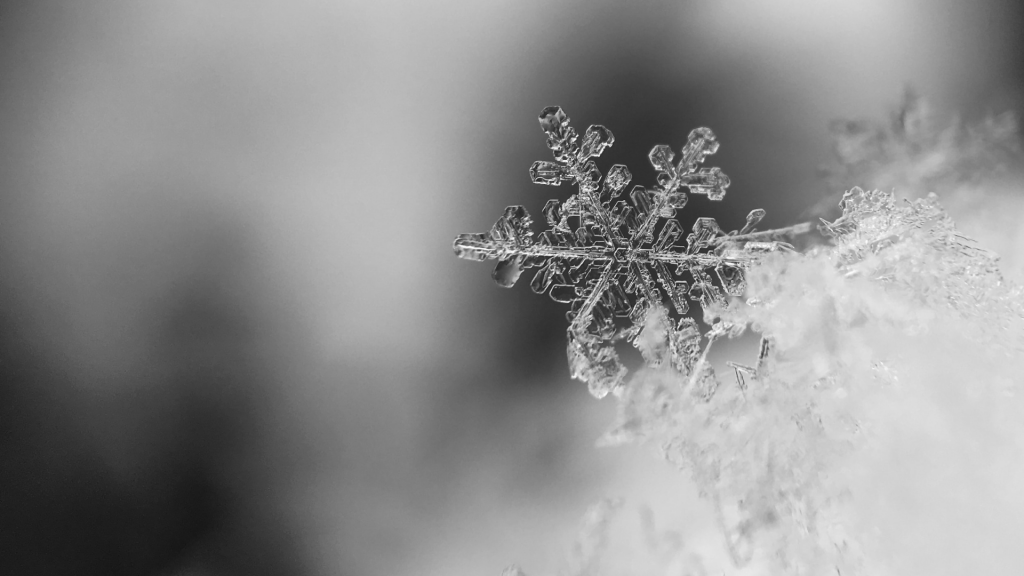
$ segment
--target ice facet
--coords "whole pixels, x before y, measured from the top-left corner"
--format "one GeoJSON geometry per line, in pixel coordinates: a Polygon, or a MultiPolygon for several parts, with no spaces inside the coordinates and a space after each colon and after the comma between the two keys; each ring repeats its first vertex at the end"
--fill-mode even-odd
{"type": "Polygon", "coordinates": [[[652,207],[652,200],[651,196],[642,185],[635,185],[630,194],[630,199],[632,200],[635,210],[639,217],[646,218],[650,212],[652,207]]]}
{"type": "Polygon", "coordinates": [[[549,294],[552,300],[562,303],[571,303],[577,299],[576,286],[571,284],[557,284],[551,287],[549,294]]]}
{"type": "Polygon", "coordinates": [[[672,219],[667,221],[659,236],[658,240],[654,247],[655,251],[660,252],[675,244],[682,232],[682,228],[677,220],[672,219]]]}
{"type": "Polygon", "coordinates": [[[685,173],[692,172],[695,166],[703,162],[707,156],[715,153],[718,149],[719,145],[713,132],[709,128],[701,127],[691,131],[688,137],[688,142],[683,148],[679,167],[680,171],[685,173]]]}
{"type": "Polygon", "coordinates": [[[531,227],[532,225],[532,219],[523,206],[517,205],[507,207],[503,217],[511,228],[517,242],[521,244],[528,243],[533,234],[531,227]]]}
{"type": "Polygon", "coordinates": [[[649,159],[652,166],[660,172],[668,173],[673,178],[675,174],[675,168],[672,162],[675,155],[669,146],[665,145],[655,145],[649,153],[649,159]]]}
{"type": "Polygon", "coordinates": [[[583,183],[594,185],[601,179],[601,173],[594,162],[590,161],[585,164],[580,171],[579,180],[583,183]]]}
{"type": "Polygon", "coordinates": [[[562,181],[571,179],[566,168],[562,165],[553,162],[541,161],[536,161],[531,167],[529,171],[531,179],[534,183],[553,185],[560,185],[562,181]]]}
{"type": "Polygon", "coordinates": [[[619,195],[628,184],[631,179],[631,175],[628,169],[625,165],[617,164],[611,167],[605,177],[605,186],[607,197],[605,201],[612,199],[619,195]]]}
{"type": "Polygon", "coordinates": [[[614,137],[610,130],[600,125],[592,125],[587,130],[583,137],[580,147],[580,151],[579,155],[581,160],[593,157],[598,157],[609,147],[614,143],[614,137]]]}
{"type": "Polygon", "coordinates": [[[522,256],[512,256],[500,260],[492,272],[492,277],[499,286],[509,288],[515,284],[522,272],[522,256]]]}
{"type": "Polygon", "coordinates": [[[457,256],[461,258],[479,261],[485,260],[491,257],[492,248],[489,240],[485,234],[461,234],[455,240],[453,244],[453,248],[457,256]]]}
{"type": "Polygon", "coordinates": [[[563,131],[568,122],[568,118],[560,107],[552,106],[544,109],[540,114],[539,119],[542,129],[549,135],[553,133],[557,134],[563,131]]]}
{"type": "Polygon", "coordinates": [[[561,220],[560,202],[555,199],[549,199],[546,203],[543,209],[543,213],[550,228],[554,228],[558,226],[561,220]]]}

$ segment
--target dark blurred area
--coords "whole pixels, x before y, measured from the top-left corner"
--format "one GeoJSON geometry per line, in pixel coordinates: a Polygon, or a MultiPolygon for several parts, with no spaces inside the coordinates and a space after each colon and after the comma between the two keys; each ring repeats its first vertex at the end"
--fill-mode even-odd
{"type": "Polygon", "coordinates": [[[610,412],[567,377],[564,308],[521,287],[495,288],[487,266],[456,260],[449,247],[456,233],[487,230],[506,205],[522,204],[537,218],[547,198],[567,198],[571,190],[530,185],[528,165],[549,155],[535,117],[545,105],[562,105],[578,129],[603,123],[617,139],[600,164],[626,163],[636,183],[654,182],[646,154],[655,143],[680,147],[692,127],[710,126],[723,144],[713,160],[733,181],[723,203],[692,199],[682,224],[704,214],[734,228],[752,207],[768,209],[767,227],[797,222],[828,191],[814,169],[829,157],[829,120],[886,114],[908,84],[942,107],[976,115],[1022,108],[1021,10],[1011,2],[638,2],[396,3],[231,1],[155,3],[101,1],[4,3],[0,16],[0,574],[496,574],[513,559],[538,568],[555,564],[583,507],[612,490],[651,492],[650,479],[659,474],[626,453],[591,449],[610,412]]]}

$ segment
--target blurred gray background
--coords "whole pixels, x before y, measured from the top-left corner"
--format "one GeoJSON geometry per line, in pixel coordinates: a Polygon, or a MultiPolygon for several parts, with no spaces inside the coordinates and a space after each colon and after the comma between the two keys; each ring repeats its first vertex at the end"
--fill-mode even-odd
{"type": "Polygon", "coordinates": [[[541,572],[557,565],[586,506],[607,493],[661,504],[663,516],[698,517],[700,508],[680,477],[647,454],[591,447],[611,417],[611,404],[590,399],[583,384],[569,380],[564,351],[564,309],[521,286],[501,291],[490,280],[489,266],[455,259],[449,246],[456,233],[486,231],[507,204],[524,204],[535,216],[548,198],[566,198],[571,190],[531,185],[526,171],[532,161],[549,157],[535,117],[544,106],[561,104],[578,128],[604,123],[617,139],[600,164],[627,163],[637,183],[653,183],[645,153],[658,142],[678,148],[692,127],[709,125],[723,144],[714,161],[734,182],[725,201],[713,206],[696,197],[688,209],[735,226],[752,207],[767,208],[769,227],[796,222],[828,191],[815,169],[829,157],[828,121],[838,117],[885,117],[909,83],[939,107],[973,116],[1023,108],[1022,13],[1012,2],[839,0],[692,2],[537,2],[126,1],[4,2],[0,17],[0,574],[236,574],[495,574],[514,560],[541,572]]]}

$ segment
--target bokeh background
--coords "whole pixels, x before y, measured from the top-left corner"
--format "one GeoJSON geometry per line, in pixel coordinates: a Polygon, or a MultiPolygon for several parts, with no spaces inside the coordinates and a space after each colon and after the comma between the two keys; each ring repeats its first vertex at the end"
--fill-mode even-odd
{"type": "MultiPolygon", "coordinates": [[[[504,291],[492,284],[487,266],[456,259],[449,248],[456,233],[487,230],[507,204],[523,204],[536,216],[548,197],[566,198],[570,190],[530,185],[527,166],[548,155],[535,115],[551,103],[563,106],[578,128],[604,123],[617,137],[601,164],[627,163],[640,184],[654,181],[645,156],[654,143],[680,146],[694,126],[711,126],[723,144],[714,161],[734,182],[725,201],[713,206],[696,197],[689,209],[733,226],[753,207],[767,208],[770,227],[800,221],[829,190],[815,169],[830,157],[829,122],[835,118],[886,117],[909,84],[938,107],[978,118],[1024,105],[1023,12],[1010,1],[738,0],[728,2],[584,1],[383,2],[291,1],[42,1],[0,6],[0,574],[438,574],[496,574],[513,560],[542,573],[557,566],[587,505],[608,494],[654,505],[665,522],[684,531],[707,515],[683,477],[637,450],[592,448],[612,412],[569,378],[564,355],[564,309],[521,286],[504,291]]],[[[1001,213],[991,241],[1018,237],[1017,217],[1001,213]]],[[[994,246],[1013,257],[1014,244],[994,246]]]]}

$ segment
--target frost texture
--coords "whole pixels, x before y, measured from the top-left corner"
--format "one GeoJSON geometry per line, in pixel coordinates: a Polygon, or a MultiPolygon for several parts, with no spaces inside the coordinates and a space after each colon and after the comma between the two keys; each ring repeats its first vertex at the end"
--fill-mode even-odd
{"type": "MultiPolygon", "coordinates": [[[[1024,295],[1001,278],[993,257],[959,234],[934,197],[900,203],[891,193],[854,188],[843,196],[841,217],[821,225],[833,243],[806,253],[776,252],[746,267],[747,300],[708,310],[717,324],[756,329],[764,337],[760,364],[742,371],[744,386],[723,386],[710,400],[672,365],[650,366],[636,373],[620,393],[617,421],[603,439],[606,444],[639,443],[653,447],[692,478],[702,495],[713,504],[730,565],[715,564],[713,552],[673,538],[651,549],[632,549],[617,557],[606,533],[613,508],[603,503],[590,512],[566,574],[676,575],[680,574],[898,576],[1022,573],[1024,558],[1017,541],[1024,528],[1024,462],[1024,414],[1017,377],[1024,368],[1024,295]]],[[[664,309],[649,314],[638,342],[652,348],[668,346],[664,309]]]]}
{"type": "Polygon", "coordinates": [[[749,212],[744,228],[725,234],[713,218],[699,218],[683,243],[683,228],[673,216],[688,203],[688,194],[704,194],[711,200],[722,200],[731,181],[719,168],[700,166],[720,145],[709,128],[694,128],[676,161],[675,153],[666,145],[655,146],[648,156],[657,173],[657,185],[650,189],[637,184],[622,198],[633,176],[625,165],[614,165],[603,175],[594,160],[615,141],[610,129],[592,124],[581,137],[571,126],[561,107],[543,109],[539,119],[555,161],[536,161],[529,170],[533,182],[557,186],[566,181],[577,185],[577,192],[564,202],[549,200],[543,210],[548,228],[536,238],[531,228],[532,219],[522,206],[509,206],[488,233],[459,235],[452,246],[459,257],[474,260],[498,259],[492,277],[502,287],[512,287],[525,269],[536,268],[530,288],[568,305],[568,358],[572,376],[587,383],[591,392],[599,398],[621,389],[627,373],[614,348],[616,342],[627,340],[637,344],[649,365],[666,361],[700,381],[708,398],[713,392],[710,366],[705,362],[709,345],[733,328],[720,323],[707,334],[708,344],[701,350],[702,335],[694,320],[686,316],[692,301],[706,310],[726,304],[726,295],[737,296],[744,292],[743,268],[770,252],[793,249],[780,239],[808,230],[808,225],[758,232],[755,227],[766,213],[759,209],[749,212]],[[666,335],[664,346],[649,346],[636,339],[645,325],[666,335]],[[676,320],[650,323],[651,311],[659,311],[668,303],[675,310],[676,320]]]}
{"type": "MultiPolygon", "coordinates": [[[[626,383],[618,371],[612,384],[593,372],[573,373],[589,381],[599,395],[615,389],[619,413],[603,444],[637,443],[653,447],[687,474],[715,509],[717,528],[724,536],[728,566],[677,538],[650,538],[661,544],[617,557],[607,535],[615,507],[603,502],[589,513],[567,574],[702,575],[1014,575],[1024,573],[1024,553],[1018,538],[1024,531],[1024,403],[1019,388],[1024,366],[1024,293],[1001,275],[996,258],[959,233],[934,194],[915,200],[900,199],[892,192],[852,188],[841,198],[841,215],[819,226],[830,243],[799,254],[776,240],[800,227],[758,235],[746,229],[682,247],[672,239],[658,246],[661,213],[600,235],[602,219],[644,205],[643,195],[618,209],[603,196],[612,172],[602,180],[588,157],[567,161],[562,151],[576,149],[548,133],[558,162],[538,162],[531,171],[542,182],[575,181],[581,190],[563,205],[548,203],[553,242],[532,242],[527,226],[514,227],[507,216],[490,234],[460,236],[455,249],[465,257],[500,259],[496,277],[502,283],[509,259],[521,270],[536,255],[542,271],[555,263],[598,270],[565,278],[571,288],[570,361],[574,340],[604,345],[628,337],[649,363],[626,383]],[[663,259],[685,257],[687,282],[727,261],[737,275],[718,278],[711,296],[701,301],[707,334],[643,290],[662,279],[656,266],[663,259]],[[740,335],[748,329],[762,336],[756,364],[732,364],[738,385],[722,387],[710,366],[708,347],[719,337],[740,335]],[[607,273],[608,283],[633,282],[634,291],[626,291],[629,324],[611,334],[599,331],[599,315],[583,307],[603,300],[596,285],[607,273]]],[[[900,166],[929,165],[927,148],[967,163],[947,175],[939,162],[936,179],[962,177],[977,160],[983,172],[1000,157],[973,150],[970,130],[906,128],[892,146],[865,143],[861,151],[884,151],[900,166]],[[948,147],[924,134],[957,134],[948,147]]],[[[655,147],[651,160],[663,174],[650,198],[673,198],[683,185],[672,188],[673,173],[662,169],[665,148],[655,147]]],[[[984,132],[1010,144],[1017,138],[989,127],[984,132]]],[[[608,130],[594,128],[592,141],[612,142],[608,130]]],[[[570,134],[559,110],[549,112],[570,134]]],[[[910,112],[900,122],[920,127],[910,112]]],[[[708,140],[698,130],[690,142],[708,140]]],[[[989,138],[976,145],[995,146],[989,138]]]]}
{"type": "Polygon", "coordinates": [[[724,387],[711,402],[705,402],[669,371],[651,368],[638,374],[624,392],[617,423],[605,438],[608,443],[637,442],[653,445],[693,478],[701,492],[714,503],[733,563],[755,574],[1010,574],[1024,567],[1024,559],[1013,557],[1017,546],[1003,534],[1024,530],[1019,490],[1024,473],[1018,457],[1024,449],[1021,406],[1015,392],[1024,350],[1024,301],[1020,289],[1003,281],[992,257],[958,234],[934,197],[898,203],[891,193],[853,189],[843,196],[841,218],[821,224],[834,245],[805,254],[777,254],[747,269],[748,302],[717,310],[719,322],[757,328],[772,350],[748,377],[744,388],[724,387]],[[951,539],[937,555],[934,547],[945,538],[951,539]]]}

